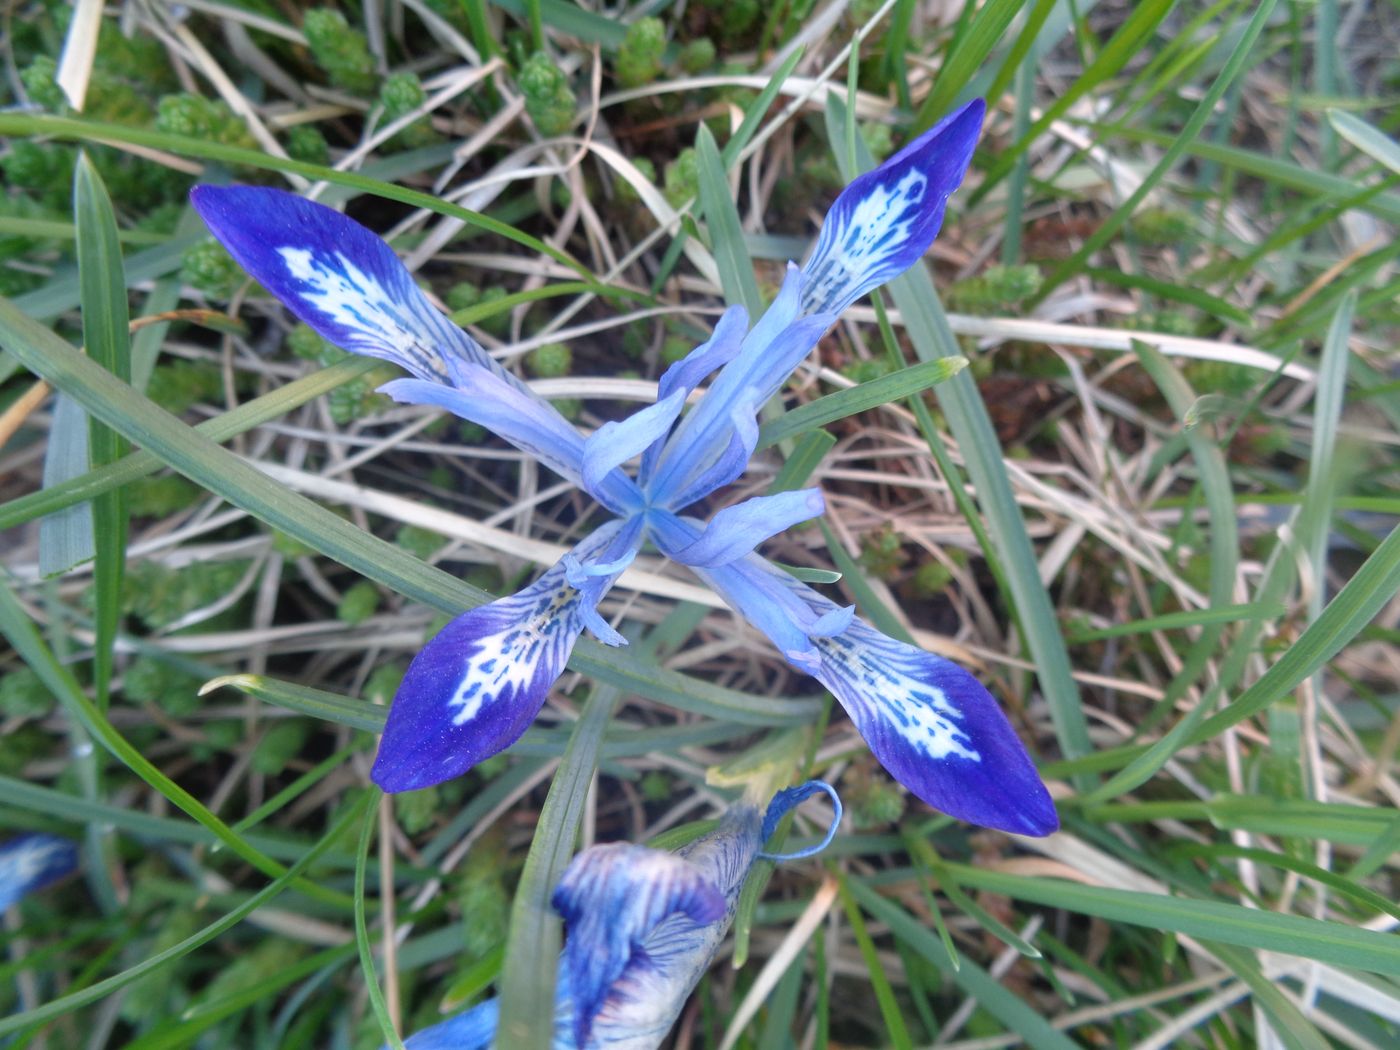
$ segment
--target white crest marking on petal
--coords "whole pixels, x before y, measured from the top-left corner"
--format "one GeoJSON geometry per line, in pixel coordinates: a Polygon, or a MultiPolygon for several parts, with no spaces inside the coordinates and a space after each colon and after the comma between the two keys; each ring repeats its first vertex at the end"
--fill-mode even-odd
{"type": "Polygon", "coordinates": [[[276,249],[291,276],[303,285],[298,290],[299,298],[345,332],[342,348],[391,360],[420,376],[453,385],[459,365],[454,355],[458,354],[524,389],[518,381],[504,372],[460,330],[430,305],[404,272],[404,288],[393,287],[355,264],[345,253],[337,252],[331,257],[308,249],[288,245],[276,249]]]}
{"type": "Polygon", "coordinates": [[[898,253],[921,214],[920,206],[928,185],[928,177],[917,169],[911,169],[895,184],[876,183],[848,214],[839,216],[841,224],[830,240],[832,248],[819,262],[809,263],[804,274],[803,313],[834,311],[874,284],[880,283],[877,276],[887,258],[898,253]]]}
{"type": "Polygon", "coordinates": [[[954,756],[976,762],[982,761],[970,738],[957,726],[963,714],[948,698],[943,690],[903,672],[897,653],[881,651],[880,647],[851,638],[854,628],[844,635],[812,638],[826,666],[839,672],[838,684],[843,684],[850,700],[869,710],[896,731],[912,746],[933,760],[954,756]]]}
{"type": "Polygon", "coordinates": [[[535,608],[523,622],[515,622],[499,632],[474,639],[470,673],[462,679],[448,705],[458,709],[453,717],[453,725],[461,725],[475,718],[484,706],[508,691],[516,696],[532,682],[540,666],[556,660],[561,667],[567,656],[566,648],[582,629],[576,622],[581,593],[561,578],[556,588],[531,595],[521,594],[516,596],[523,603],[535,603],[535,608]],[[554,648],[556,652],[536,653],[541,646],[554,648]]]}

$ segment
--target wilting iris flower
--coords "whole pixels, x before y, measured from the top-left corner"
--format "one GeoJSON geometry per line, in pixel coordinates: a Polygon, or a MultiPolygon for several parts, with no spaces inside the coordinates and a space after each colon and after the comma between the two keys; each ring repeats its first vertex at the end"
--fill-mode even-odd
{"type": "Polygon", "coordinates": [[[5,911],[27,894],[51,884],[75,870],[78,862],[78,850],[75,843],[62,837],[41,833],[33,833],[14,838],[0,846],[0,912],[5,911]]]}
{"type": "MultiPolygon", "coordinates": [[[[834,789],[822,782],[814,781],[778,792],[761,818],[757,807],[742,802],[730,808],[715,830],[674,853],[623,843],[595,846],[574,857],[552,896],[554,907],[565,919],[567,936],[557,975],[554,1046],[558,1050],[604,1047],[642,1050],[660,1045],[722,942],[732,921],[745,879],[756,859],[789,860],[812,855],[830,842],[841,819],[842,808],[834,789]],[[817,792],[825,792],[834,804],[834,818],[823,843],[792,855],[770,855],[760,850],[787,811],[817,792]]],[[[497,1000],[489,1000],[458,1016],[424,1030],[406,1041],[406,1050],[474,1050],[492,1045],[499,1017],[497,1000]]]]}
{"type": "Polygon", "coordinates": [[[1054,806],[1019,740],[992,698],[972,676],[947,660],[887,637],[753,552],[758,543],[824,510],[817,488],[754,497],[701,520],[686,510],[743,474],[757,442],[757,414],[848,305],[918,262],[939,230],[947,198],[961,182],[981,126],[984,105],[976,100],[842,191],[821,228],[815,252],[802,269],[790,264],[776,300],[751,327],[743,307],[730,307],[708,341],[663,373],[656,403],[585,436],[430,304],[388,246],[360,225],[323,206],[268,188],[200,186],[192,200],[209,227],[253,276],[321,335],[347,350],[392,361],[414,376],[389,382],[381,389],[401,402],[435,405],[485,427],[581,487],[616,515],[523,591],[467,612],[446,626],[414,659],[394,700],[372,776],[387,792],[421,788],[455,776],[512,744],[534,720],[584,628],[611,646],[626,643],[598,612],[598,604],[645,541],[692,569],[799,667],[831,689],[889,773],[924,801],[958,818],[1023,834],[1044,835],[1058,827],[1054,806]],[[703,397],[682,416],[689,395],[716,371],[703,397]],[[638,456],[641,464],[634,477],[619,468],[638,456]]]}

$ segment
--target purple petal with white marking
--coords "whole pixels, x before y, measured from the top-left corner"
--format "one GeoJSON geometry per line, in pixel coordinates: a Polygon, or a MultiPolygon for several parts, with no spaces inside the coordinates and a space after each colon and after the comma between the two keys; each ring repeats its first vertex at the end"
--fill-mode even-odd
{"type": "MultiPolygon", "coordinates": [[[[910,791],[935,808],[965,821],[1020,834],[1044,836],[1059,827],[1054,805],[1022,743],[993,698],[973,676],[950,661],[885,636],[857,618],[837,634],[826,633],[847,615],[839,606],[755,554],[718,568],[697,567],[695,571],[736,610],[771,638],[794,664],[814,675],[835,695],[885,768],[910,791]]],[[[657,531],[662,550],[684,530],[657,531]]]]}
{"type": "Polygon", "coordinates": [[[357,222],[328,207],[280,190],[261,187],[200,185],[191,190],[191,202],[209,228],[245,270],[301,319],[326,339],[348,351],[391,361],[422,379],[453,383],[455,370],[463,364],[476,364],[518,384],[484,349],[429,302],[391,248],[384,241],[357,222]]]}
{"type": "Polygon", "coordinates": [[[981,99],[972,101],[922,135],[877,168],[854,179],[837,198],[822,225],[815,251],[803,269],[802,314],[836,314],[870,291],[901,274],[923,256],[939,231],[948,197],[961,184],[981,129],[985,107],[981,99]]]}
{"type": "Polygon", "coordinates": [[[78,863],[78,847],[73,841],[58,836],[42,833],[33,833],[14,838],[0,846],[0,912],[4,912],[26,895],[53,883],[74,871],[78,863]]]}
{"type": "MultiPolygon", "coordinates": [[[[586,624],[585,609],[592,611],[614,581],[616,574],[589,577],[581,589],[568,583],[569,570],[562,560],[520,593],[474,608],[451,622],[422,649],[411,664],[392,704],[371,777],[384,791],[395,792],[426,787],[455,777],[514,743],[533,722],[586,624]]],[[[573,555],[583,564],[616,562],[635,550],[640,541],[640,521],[607,523],[578,545],[573,555]]]]}
{"type": "Polygon", "coordinates": [[[577,1046],[587,1046],[595,1018],[612,989],[657,926],[671,915],[682,916],[697,927],[715,923],[726,915],[729,902],[695,865],[675,854],[623,843],[593,847],[574,857],[551,898],[555,909],[566,919],[567,935],[563,961],[568,972],[574,1007],[574,1033],[577,1046]]]}
{"type": "Polygon", "coordinates": [[[967,822],[1025,835],[1045,836],[1059,828],[1055,806],[1019,738],[991,695],[971,674],[948,660],[887,637],[857,619],[843,634],[814,639],[821,660],[817,676],[842,704],[878,759],[896,780],[933,807],[967,822]]]}
{"type": "Polygon", "coordinates": [[[671,555],[676,560],[686,565],[708,567],[727,564],[751,552],[760,543],[796,524],[821,515],[824,511],[824,502],[820,489],[808,488],[755,497],[724,509],[715,514],[696,541],[671,555]]]}

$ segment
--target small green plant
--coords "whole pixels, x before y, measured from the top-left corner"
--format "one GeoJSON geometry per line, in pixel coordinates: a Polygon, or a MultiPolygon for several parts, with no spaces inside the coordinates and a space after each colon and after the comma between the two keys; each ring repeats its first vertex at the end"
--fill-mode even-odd
{"type": "Polygon", "coordinates": [[[616,56],[616,74],[623,87],[631,88],[640,87],[650,83],[658,77],[662,69],[662,61],[666,44],[665,27],[659,18],[647,17],[638,20],[629,26],[616,56]]]}
{"type": "Polygon", "coordinates": [[[524,97],[526,112],[541,135],[554,136],[565,134],[573,124],[577,106],[577,99],[569,84],[567,75],[543,52],[534,52],[521,69],[517,82],[524,97]]]}
{"type": "Polygon", "coordinates": [[[327,8],[314,8],[306,12],[303,24],[303,30],[315,62],[326,74],[332,85],[356,95],[367,96],[373,93],[379,79],[374,60],[364,34],[350,26],[343,13],[327,8]]]}

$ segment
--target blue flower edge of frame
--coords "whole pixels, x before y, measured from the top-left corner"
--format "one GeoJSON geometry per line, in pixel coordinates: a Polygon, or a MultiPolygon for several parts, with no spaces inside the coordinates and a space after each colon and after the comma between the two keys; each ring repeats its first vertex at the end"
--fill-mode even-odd
{"type": "Polygon", "coordinates": [[[79,858],[78,846],[69,839],[46,833],[31,833],[14,838],[0,845],[0,912],[5,911],[26,895],[52,884],[76,870],[79,858]]]}
{"type": "MultiPolygon", "coordinates": [[[[673,853],[623,842],[594,846],[574,856],[552,894],[552,904],[566,922],[566,938],[557,973],[553,1046],[557,1050],[590,1050],[610,1046],[655,1047],[663,1041],[729,930],[745,880],[757,859],[784,861],[809,856],[832,841],[843,814],[835,789],[819,780],[778,791],[764,813],[744,801],[729,808],[716,828],[673,853]],[[783,816],[807,798],[822,792],[831,798],[834,816],[821,844],[790,855],[766,855],[761,848],[783,816]]],[[[406,1050],[484,1050],[492,1044],[499,1020],[499,1001],[491,999],[406,1039],[406,1050]]]]}

